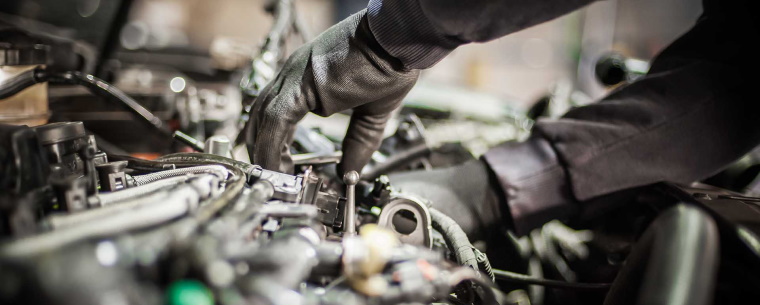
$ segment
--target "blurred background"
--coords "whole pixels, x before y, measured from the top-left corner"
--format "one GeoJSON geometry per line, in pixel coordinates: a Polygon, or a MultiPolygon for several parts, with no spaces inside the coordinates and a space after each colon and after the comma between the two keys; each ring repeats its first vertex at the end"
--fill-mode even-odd
{"type": "MultiPolygon", "coordinates": [[[[580,89],[591,98],[596,98],[603,94],[603,87],[594,81],[588,62],[596,60],[600,55],[613,50],[635,58],[650,59],[661,49],[689,28],[701,12],[701,0],[608,0],[598,2],[574,13],[489,43],[464,46],[433,68],[423,73],[422,82],[473,90],[494,95],[524,110],[557,84],[571,85],[580,89]]],[[[217,52],[238,53],[244,61],[262,42],[272,23],[272,17],[264,9],[266,0],[135,0],[127,15],[128,22],[120,31],[120,51],[133,53],[130,59],[139,63],[139,53],[161,52],[168,53],[181,51],[191,55],[213,54],[217,52]]],[[[122,4],[118,0],[84,0],[68,1],[26,0],[22,1],[3,1],[0,7],[1,12],[49,22],[54,25],[70,26],[73,19],[81,19],[83,24],[97,24],[99,20],[109,19],[122,4]]],[[[312,35],[316,35],[331,25],[366,6],[366,0],[296,0],[295,4],[300,17],[312,35]]],[[[108,33],[97,27],[83,26],[89,31],[69,31],[77,38],[93,42],[98,49],[108,33]]],[[[222,68],[231,68],[237,63],[221,59],[216,64],[222,68]]]]}

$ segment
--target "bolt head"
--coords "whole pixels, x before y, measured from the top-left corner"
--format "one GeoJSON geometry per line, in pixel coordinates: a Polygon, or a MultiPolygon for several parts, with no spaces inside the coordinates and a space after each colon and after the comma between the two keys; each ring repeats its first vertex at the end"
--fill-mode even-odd
{"type": "Polygon", "coordinates": [[[349,171],[344,174],[343,180],[345,184],[350,185],[355,185],[359,182],[360,178],[360,175],[355,171],[349,171]]]}

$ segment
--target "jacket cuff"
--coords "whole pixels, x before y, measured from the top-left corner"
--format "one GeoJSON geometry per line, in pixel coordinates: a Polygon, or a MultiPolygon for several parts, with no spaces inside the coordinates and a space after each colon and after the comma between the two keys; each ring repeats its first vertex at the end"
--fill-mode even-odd
{"type": "Polygon", "coordinates": [[[564,168],[559,161],[555,152],[547,140],[535,134],[524,142],[508,142],[491,149],[483,156],[483,160],[487,163],[500,184],[507,205],[506,209],[511,213],[514,232],[518,235],[524,235],[553,219],[566,219],[578,214],[578,206],[572,194],[571,188],[564,168]]]}
{"type": "Polygon", "coordinates": [[[433,25],[425,15],[418,1],[400,0],[370,0],[367,9],[368,22],[372,33],[380,45],[391,55],[401,61],[406,69],[423,69],[431,67],[446,56],[458,46],[465,43],[452,37],[446,36],[433,25]]]}

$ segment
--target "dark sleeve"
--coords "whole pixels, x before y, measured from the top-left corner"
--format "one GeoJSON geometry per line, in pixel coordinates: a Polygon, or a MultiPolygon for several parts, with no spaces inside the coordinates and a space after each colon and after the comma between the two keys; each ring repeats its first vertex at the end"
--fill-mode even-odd
{"type": "Polygon", "coordinates": [[[570,111],[560,119],[538,121],[530,139],[522,143],[508,143],[493,149],[483,156],[501,184],[517,234],[523,234],[553,218],[571,218],[593,207],[586,203],[591,199],[626,189],[664,181],[688,183],[708,177],[747,153],[760,142],[760,109],[754,88],[758,80],[758,65],[744,59],[753,57],[744,37],[757,36],[756,28],[749,32],[751,27],[725,19],[714,22],[707,18],[669,47],[654,61],[649,75],[634,83],[613,92],[598,103],[570,111]]]}
{"type": "Polygon", "coordinates": [[[432,66],[460,45],[473,42],[485,42],[561,16],[595,0],[420,0],[369,0],[367,15],[371,30],[376,39],[385,50],[398,59],[409,69],[423,69],[432,66]]]}

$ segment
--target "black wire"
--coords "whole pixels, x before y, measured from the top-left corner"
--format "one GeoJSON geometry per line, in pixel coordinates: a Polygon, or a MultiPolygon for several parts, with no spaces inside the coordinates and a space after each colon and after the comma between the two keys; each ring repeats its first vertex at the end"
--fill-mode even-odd
{"type": "Polygon", "coordinates": [[[143,121],[158,131],[161,135],[170,135],[168,128],[164,125],[162,120],[125,93],[111,84],[91,75],[76,71],[68,71],[66,72],[49,74],[48,78],[48,82],[57,83],[79,85],[84,87],[94,94],[100,96],[113,100],[124,106],[143,121]]]}
{"type": "Polygon", "coordinates": [[[612,285],[609,283],[577,283],[543,279],[537,278],[522,274],[498,269],[492,269],[493,272],[497,280],[501,280],[519,283],[537,285],[555,288],[566,289],[597,290],[595,289],[608,289],[612,285]]]}
{"type": "Polygon", "coordinates": [[[13,77],[0,82],[0,102],[40,82],[44,82],[47,76],[43,68],[37,67],[37,68],[25,71],[13,77]]]}
{"type": "Polygon", "coordinates": [[[37,67],[7,80],[0,84],[0,100],[10,97],[31,86],[43,82],[70,84],[83,86],[95,94],[116,101],[120,103],[163,135],[169,135],[168,128],[164,125],[162,120],[121,90],[106,82],[94,76],[77,71],[72,71],[52,73],[41,67],[37,67]]]}

